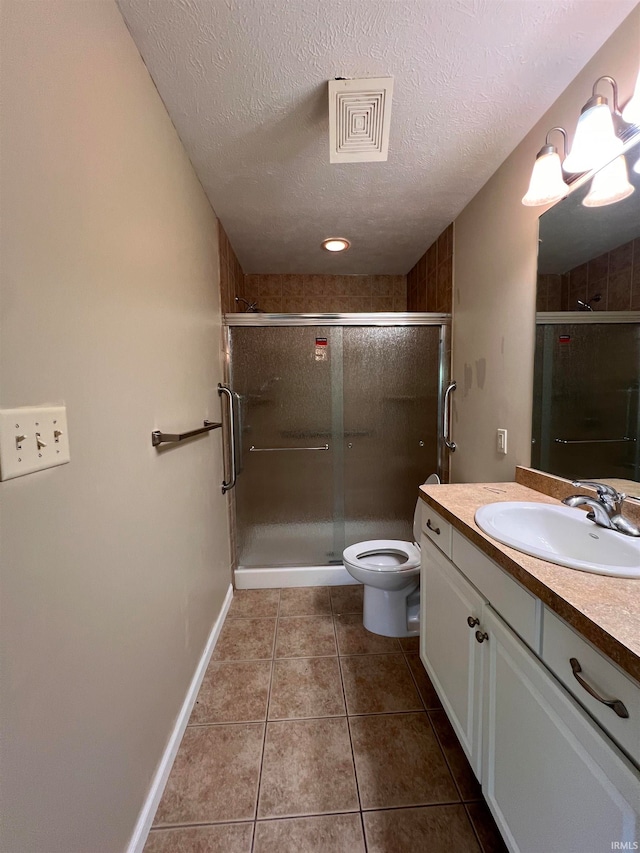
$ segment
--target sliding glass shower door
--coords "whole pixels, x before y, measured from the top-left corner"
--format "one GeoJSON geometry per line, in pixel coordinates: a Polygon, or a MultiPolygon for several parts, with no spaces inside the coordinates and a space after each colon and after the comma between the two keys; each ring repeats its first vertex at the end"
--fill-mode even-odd
{"type": "Polygon", "coordinates": [[[417,486],[437,469],[441,332],[441,325],[373,326],[302,325],[230,327],[230,369],[232,389],[239,395],[240,474],[235,488],[238,562],[244,567],[328,565],[342,562],[342,552],[347,545],[368,538],[409,538],[417,486]]]}
{"type": "Polygon", "coordinates": [[[418,485],[432,473],[437,472],[440,328],[436,326],[379,327],[351,327],[343,329],[344,441],[344,512],[346,545],[373,538],[410,539],[418,485]]]}

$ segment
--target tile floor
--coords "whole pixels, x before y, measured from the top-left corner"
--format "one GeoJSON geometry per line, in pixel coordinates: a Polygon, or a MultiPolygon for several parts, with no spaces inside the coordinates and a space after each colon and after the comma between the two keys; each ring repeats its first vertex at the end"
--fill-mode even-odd
{"type": "Polygon", "coordinates": [[[237,591],[213,655],[161,801],[143,853],[446,853],[503,853],[504,848],[475,779],[418,656],[418,640],[385,638],[367,632],[362,625],[362,586],[237,591]]]}

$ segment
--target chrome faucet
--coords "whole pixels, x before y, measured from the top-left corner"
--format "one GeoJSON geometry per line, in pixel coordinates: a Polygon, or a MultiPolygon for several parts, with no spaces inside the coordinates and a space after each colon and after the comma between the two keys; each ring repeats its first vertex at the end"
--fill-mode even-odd
{"type": "Polygon", "coordinates": [[[563,504],[572,507],[585,505],[591,507],[586,517],[600,526],[631,536],[640,537],[640,528],[622,515],[623,503],[626,497],[615,489],[605,484],[588,481],[573,481],[572,486],[579,488],[591,487],[598,493],[596,498],[584,495],[572,495],[562,500],[563,504]]]}

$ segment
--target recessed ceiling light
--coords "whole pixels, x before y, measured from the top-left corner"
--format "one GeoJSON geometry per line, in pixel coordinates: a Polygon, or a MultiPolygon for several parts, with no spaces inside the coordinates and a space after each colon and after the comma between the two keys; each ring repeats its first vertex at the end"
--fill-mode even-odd
{"type": "Polygon", "coordinates": [[[333,237],[325,239],[322,243],[322,247],[326,250],[332,252],[340,252],[349,249],[351,244],[346,238],[333,237]]]}

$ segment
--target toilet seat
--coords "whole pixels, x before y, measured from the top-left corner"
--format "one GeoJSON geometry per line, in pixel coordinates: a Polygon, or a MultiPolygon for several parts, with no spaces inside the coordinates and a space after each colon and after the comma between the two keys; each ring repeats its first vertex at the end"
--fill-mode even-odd
{"type": "Polygon", "coordinates": [[[360,542],[346,548],[343,554],[344,562],[358,568],[376,572],[392,572],[396,574],[413,571],[420,566],[420,549],[413,543],[400,540],[369,540],[360,542]]]}

